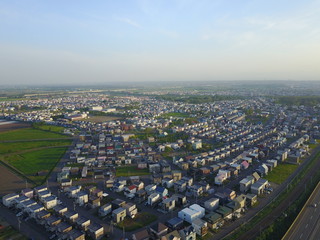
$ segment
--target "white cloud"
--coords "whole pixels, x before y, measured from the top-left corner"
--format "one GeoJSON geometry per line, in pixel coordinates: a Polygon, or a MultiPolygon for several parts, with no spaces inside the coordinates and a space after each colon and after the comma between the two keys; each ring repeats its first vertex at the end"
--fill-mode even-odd
{"type": "Polygon", "coordinates": [[[126,23],[136,28],[142,28],[142,26],[133,20],[128,18],[116,18],[117,21],[118,19],[118,21],[126,23]]]}

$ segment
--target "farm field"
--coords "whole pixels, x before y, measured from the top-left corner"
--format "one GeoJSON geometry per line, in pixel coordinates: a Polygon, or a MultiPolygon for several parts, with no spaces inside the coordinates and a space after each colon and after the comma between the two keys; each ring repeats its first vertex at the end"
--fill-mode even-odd
{"type": "Polygon", "coordinates": [[[278,166],[274,168],[272,172],[268,173],[268,175],[263,178],[265,178],[269,181],[277,184],[281,184],[284,181],[297,169],[298,165],[288,164],[279,164],[278,166]]]}
{"type": "Polygon", "coordinates": [[[25,188],[26,188],[26,182],[23,178],[18,176],[13,172],[11,171],[6,167],[1,164],[0,165],[0,196],[1,196],[14,192],[19,191],[25,188]]]}
{"type": "Polygon", "coordinates": [[[0,133],[0,141],[9,141],[26,140],[45,139],[55,139],[68,138],[68,136],[60,134],[47,131],[44,131],[32,128],[22,128],[24,129],[20,129],[3,132],[0,133]]]}
{"type": "MultiPolygon", "coordinates": [[[[29,128],[22,128],[4,132],[0,132],[0,142],[3,141],[0,145],[0,159],[9,169],[10,173],[15,173],[19,179],[23,179],[24,183],[26,178],[32,181],[36,184],[41,184],[46,180],[47,176],[55,166],[72,142],[68,136],[53,132],[51,131],[63,131],[63,128],[45,125],[41,125],[35,126],[39,129],[32,128],[29,124],[29,128]]],[[[7,181],[7,185],[16,185],[17,189],[19,184],[14,184],[14,182],[19,183],[19,181],[12,176],[7,181]]],[[[0,192],[3,190],[0,187],[0,192]]]]}
{"type": "Polygon", "coordinates": [[[21,154],[14,154],[4,157],[4,160],[12,166],[24,174],[29,178],[34,181],[38,184],[41,184],[45,180],[47,175],[55,166],[65,152],[67,147],[56,147],[54,148],[49,148],[28,152],[21,154]],[[38,172],[42,172],[47,173],[40,176],[36,176],[38,172]]]}
{"type": "Polygon", "coordinates": [[[117,177],[124,176],[126,177],[131,176],[139,176],[148,175],[151,173],[147,170],[149,169],[138,169],[137,166],[124,166],[122,167],[117,167],[116,170],[116,175],[117,177]]]}
{"type": "Polygon", "coordinates": [[[71,144],[71,141],[69,140],[42,140],[44,141],[40,141],[20,142],[15,142],[5,143],[1,143],[0,148],[0,154],[6,154],[18,152],[32,149],[37,148],[47,147],[60,146],[66,146],[71,144]]]}

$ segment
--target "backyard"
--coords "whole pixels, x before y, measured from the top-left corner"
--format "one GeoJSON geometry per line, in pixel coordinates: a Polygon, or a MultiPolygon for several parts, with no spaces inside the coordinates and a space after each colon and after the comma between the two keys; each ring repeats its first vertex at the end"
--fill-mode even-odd
{"type": "Polygon", "coordinates": [[[125,231],[133,231],[137,229],[142,228],[157,220],[157,216],[154,215],[146,212],[141,212],[143,213],[138,213],[136,217],[133,219],[127,217],[120,223],[116,226],[122,229],[123,227],[125,231]]]}

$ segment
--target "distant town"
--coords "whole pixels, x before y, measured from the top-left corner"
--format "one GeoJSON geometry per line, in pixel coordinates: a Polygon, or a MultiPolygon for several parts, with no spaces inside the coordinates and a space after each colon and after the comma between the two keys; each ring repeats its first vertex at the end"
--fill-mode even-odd
{"type": "Polygon", "coordinates": [[[272,239],[280,239],[287,231],[319,180],[317,169],[320,149],[320,101],[318,83],[307,87],[305,83],[288,81],[280,85],[266,84],[234,83],[226,85],[202,84],[198,86],[178,84],[154,88],[150,86],[77,88],[55,89],[10,89],[0,92],[0,157],[1,186],[0,226],[17,239],[66,239],[71,240],[94,239],[122,239],[143,240],[150,239],[173,240],[218,239],[261,239],[262,234],[279,234],[272,239]]]}

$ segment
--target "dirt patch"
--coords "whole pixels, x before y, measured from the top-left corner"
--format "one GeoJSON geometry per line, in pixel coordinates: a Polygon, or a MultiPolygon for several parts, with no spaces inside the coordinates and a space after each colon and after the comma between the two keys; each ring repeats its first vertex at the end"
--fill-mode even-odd
{"type": "Polygon", "coordinates": [[[31,127],[31,125],[27,123],[15,122],[13,122],[13,123],[0,125],[0,132],[4,132],[12,130],[14,130],[18,129],[31,127]]]}
{"type": "MultiPolygon", "coordinates": [[[[16,175],[4,166],[0,164],[0,196],[7,195],[5,194],[16,192],[26,188],[26,181],[16,175]]],[[[28,183],[28,187],[31,187],[31,185],[32,184],[28,183]]]]}

